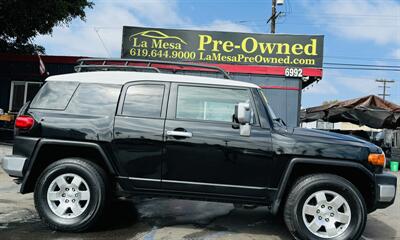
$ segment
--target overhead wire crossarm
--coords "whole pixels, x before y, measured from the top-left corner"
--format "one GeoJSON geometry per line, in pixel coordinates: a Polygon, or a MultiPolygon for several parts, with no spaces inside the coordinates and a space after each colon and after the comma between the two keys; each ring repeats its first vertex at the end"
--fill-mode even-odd
{"type": "Polygon", "coordinates": [[[382,97],[384,101],[386,96],[390,96],[391,95],[387,93],[386,89],[387,89],[391,87],[387,86],[388,83],[392,83],[396,82],[394,80],[378,79],[377,78],[376,82],[384,84],[383,85],[378,87],[384,88],[383,89],[383,93],[377,95],[383,96],[382,97]]]}

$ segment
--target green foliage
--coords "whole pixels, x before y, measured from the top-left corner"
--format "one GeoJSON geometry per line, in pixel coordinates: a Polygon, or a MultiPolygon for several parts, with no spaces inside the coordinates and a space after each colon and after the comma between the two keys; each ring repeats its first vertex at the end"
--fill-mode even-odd
{"type": "Polygon", "coordinates": [[[22,53],[31,54],[37,52],[44,53],[45,49],[41,46],[31,43],[31,41],[35,36],[40,35],[51,34],[53,27],[57,26],[66,25],[74,19],[78,17],[84,21],[86,16],[85,13],[85,8],[92,8],[94,4],[88,0],[0,0],[0,52],[22,53]]]}
{"type": "Polygon", "coordinates": [[[322,105],[326,106],[324,105],[329,105],[339,102],[339,100],[331,100],[329,101],[324,101],[323,100],[322,105]]]}

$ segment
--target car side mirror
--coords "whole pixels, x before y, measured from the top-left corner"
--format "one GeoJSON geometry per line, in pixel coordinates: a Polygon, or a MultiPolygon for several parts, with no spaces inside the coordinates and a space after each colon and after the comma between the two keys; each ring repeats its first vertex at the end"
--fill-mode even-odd
{"type": "Polygon", "coordinates": [[[243,103],[239,103],[235,105],[235,116],[239,124],[243,124],[250,123],[251,119],[251,117],[250,104],[247,102],[243,103]]]}
{"type": "Polygon", "coordinates": [[[250,104],[247,102],[242,102],[244,103],[239,103],[235,105],[235,118],[240,125],[240,135],[243,136],[250,136],[251,130],[251,124],[250,126],[251,118],[251,113],[250,104]]]}

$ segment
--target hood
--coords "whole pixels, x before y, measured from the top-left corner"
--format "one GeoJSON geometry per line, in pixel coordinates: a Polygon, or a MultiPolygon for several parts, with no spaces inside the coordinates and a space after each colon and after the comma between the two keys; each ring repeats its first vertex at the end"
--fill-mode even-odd
{"type": "Polygon", "coordinates": [[[341,134],[333,132],[323,130],[311,129],[301,128],[297,127],[299,128],[292,128],[291,131],[293,135],[310,137],[322,140],[328,140],[333,143],[341,143],[354,145],[359,146],[363,146],[376,147],[375,145],[367,141],[357,137],[349,135],[341,134]]]}
{"type": "Polygon", "coordinates": [[[381,149],[375,145],[369,142],[352,136],[335,133],[327,131],[301,128],[291,128],[286,131],[281,131],[277,134],[272,135],[274,139],[273,141],[275,150],[280,154],[286,154],[309,157],[317,157],[341,159],[362,160],[367,160],[369,153],[373,152],[380,153],[381,149]]]}

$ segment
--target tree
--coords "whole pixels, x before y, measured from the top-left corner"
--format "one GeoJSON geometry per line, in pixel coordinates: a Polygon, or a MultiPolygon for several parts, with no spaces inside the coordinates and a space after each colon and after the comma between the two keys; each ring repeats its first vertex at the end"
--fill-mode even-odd
{"type": "Polygon", "coordinates": [[[324,101],[323,100],[322,105],[326,106],[324,105],[329,105],[339,102],[339,100],[330,100],[328,101],[324,101]]]}
{"type": "Polygon", "coordinates": [[[38,35],[51,34],[53,27],[57,26],[66,25],[74,19],[78,17],[84,21],[86,16],[85,12],[85,8],[92,8],[94,4],[89,0],[0,0],[0,52],[5,52],[31,54],[36,52],[45,53],[44,47],[32,43],[32,39],[38,35]]]}

